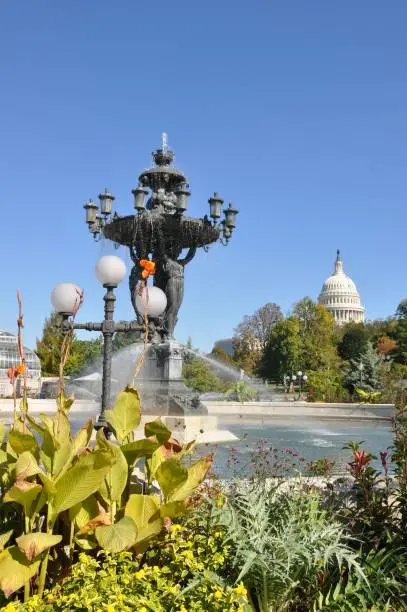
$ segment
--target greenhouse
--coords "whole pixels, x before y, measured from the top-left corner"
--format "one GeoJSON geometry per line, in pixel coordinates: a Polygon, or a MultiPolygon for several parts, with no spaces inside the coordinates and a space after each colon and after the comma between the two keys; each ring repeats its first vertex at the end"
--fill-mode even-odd
{"type": "MultiPolygon", "coordinates": [[[[9,368],[15,368],[22,362],[18,351],[17,336],[14,335],[4,330],[0,330],[0,397],[11,397],[13,393],[12,385],[9,379],[7,372],[9,368]]],[[[30,396],[34,396],[39,392],[41,384],[41,368],[40,361],[34,351],[24,347],[26,367],[27,367],[27,388],[30,396]]],[[[20,393],[21,379],[17,381],[17,392],[20,393]]]]}

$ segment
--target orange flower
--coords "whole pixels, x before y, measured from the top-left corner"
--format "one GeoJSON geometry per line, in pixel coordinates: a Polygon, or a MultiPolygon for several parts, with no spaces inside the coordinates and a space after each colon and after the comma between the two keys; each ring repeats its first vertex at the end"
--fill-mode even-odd
{"type": "Polygon", "coordinates": [[[7,373],[7,375],[11,382],[14,380],[15,376],[15,372],[14,368],[10,367],[12,368],[8,368],[7,373]]]}
{"type": "Polygon", "coordinates": [[[16,367],[12,367],[7,369],[7,375],[10,381],[13,382],[19,375],[23,375],[25,372],[25,366],[24,364],[20,364],[16,367]]]}
{"type": "Polygon", "coordinates": [[[156,265],[154,261],[146,260],[147,259],[143,259],[139,262],[142,269],[143,267],[142,273],[142,277],[143,279],[147,279],[150,275],[154,275],[156,270],[156,265]]]}
{"type": "Polygon", "coordinates": [[[25,365],[23,364],[19,364],[16,369],[16,375],[23,375],[25,372],[25,365]]]}

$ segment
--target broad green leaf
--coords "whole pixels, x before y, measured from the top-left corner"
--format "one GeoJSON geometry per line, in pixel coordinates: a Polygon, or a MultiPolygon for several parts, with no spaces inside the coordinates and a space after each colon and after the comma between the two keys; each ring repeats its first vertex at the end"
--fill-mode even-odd
{"type": "Polygon", "coordinates": [[[96,498],[92,495],[80,503],[73,506],[69,509],[69,517],[71,521],[74,521],[76,526],[80,529],[92,519],[99,514],[99,507],[96,498]]]}
{"type": "Polygon", "coordinates": [[[40,418],[51,436],[53,449],[51,449],[51,474],[56,477],[62,469],[69,463],[72,453],[72,445],[70,424],[67,415],[63,412],[58,412],[55,416],[51,417],[41,413],[40,418]]]}
{"type": "Polygon", "coordinates": [[[40,454],[41,461],[47,473],[50,474],[52,473],[54,455],[57,449],[60,446],[57,440],[53,438],[52,433],[46,428],[37,423],[34,419],[27,415],[27,419],[33,429],[39,433],[42,439],[40,454]]]}
{"type": "Polygon", "coordinates": [[[15,465],[16,479],[19,480],[25,480],[30,477],[39,473],[40,469],[36,460],[32,453],[29,451],[24,451],[18,458],[15,465]]]}
{"type": "Polygon", "coordinates": [[[2,443],[6,432],[6,428],[3,422],[0,421],[0,444],[2,443]]]}
{"type": "Polygon", "coordinates": [[[0,555],[0,586],[7,598],[18,590],[26,583],[37,573],[40,566],[40,558],[31,563],[27,559],[23,553],[19,550],[17,546],[13,546],[3,551],[0,555]]]}
{"type": "Polygon", "coordinates": [[[75,456],[82,450],[87,447],[92,435],[93,431],[93,423],[90,418],[85,425],[80,429],[73,441],[73,452],[75,456]]]}
{"type": "Polygon", "coordinates": [[[93,534],[86,533],[84,534],[78,534],[74,539],[78,546],[84,550],[91,550],[97,548],[98,544],[93,534]]]}
{"type": "Polygon", "coordinates": [[[212,464],[212,457],[208,456],[201,459],[189,467],[187,471],[187,479],[179,485],[173,488],[168,494],[166,501],[170,502],[173,501],[182,501],[191,495],[198,485],[202,483],[212,464]]]}
{"type": "Polygon", "coordinates": [[[155,473],[155,477],[167,501],[178,501],[175,499],[169,499],[169,496],[188,479],[188,471],[178,460],[170,458],[166,460],[159,465],[155,473]]]}
{"type": "Polygon", "coordinates": [[[3,498],[5,502],[14,502],[23,506],[25,514],[30,517],[32,516],[32,507],[36,499],[42,490],[42,486],[34,483],[22,481],[19,481],[14,484],[12,488],[7,491],[3,498]]]}
{"type": "Polygon", "coordinates": [[[53,504],[53,509],[56,515],[63,511],[68,509],[84,500],[98,490],[112,462],[112,455],[104,451],[97,450],[93,452],[81,455],[75,465],[62,475],[60,479],[56,481],[56,492],[53,504]]]}
{"type": "Polygon", "coordinates": [[[140,397],[137,390],[128,386],[118,394],[113,409],[105,412],[107,422],[111,425],[119,442],[123,442],[128,435],[139,425],[141,419],[140,404],[140,397]]]}
{"type": "Polygon", "coordinates": [[[125,508],[125,516],[130,516],[135,522],[137,529],[137,536],[135,544],[140,544],[159,534],[163,527],[163,521],[160,515],[160,500],[159,496],[133,494],[130,496],[125,508]]]}
{"type": "Polygon", "coordinates": [[[159,447],[159,443],[153,440],[140,439],[121,446],[121,449],[129,465],[133,465],[136,460],[143,457],[150,457],[153,453],[159,447]]]}
{"type": "Polygon", "coordinates": [[[4,548],[5,544],[6,545],[10,538],[13,533],[13,530],[10,530],[2,534],[0,534],[0,552],[2,552],[4,548]]]}
{"type": "Polygon", "coordinates": [[[48,477],[44,472],[40,471],[38,474],[38,476],[42,482],[44,489],[47,493],[48,497],[50,498],[54,497],[56,492],[56,488],[54,483],[53,480],[48,477]]]}
{"type": "Polygon", "coordinates": [[[26,451],[35,452],[38,447],[37,442],[35,438],[31,432],[27,428],[25,432],[19,431],[14,427],[10,430],[8,438],[8,442],[11,447],[16,454],[19,455],[26,451]]]}
{"type": "Polygon", "coordinates": [[[9,462],[10,459],[13,459],[12,463],[13,463],[15,462],[15,458],[8,455],[7,451],[0,449],[0,466],[8,462],[9,462]]]}
{"type": "Polygon", "coordinates": [[[130,548],[135,544],[137,537],[137,528],[133,519],[128,516],[126,516],[116,523],[110,526],[102,526],[96,528],[95,533],[96,538],[99,544],[104,549],[113,552],[120,552],[130,548]]]}
{"type": "Polygon", "coordinates": [[[145,434],[146,438],[151,436],[155,436],[157,440],[160,444],[163,444],[169,440],[171,436],[171,432],[163,423],[160,418],[158,418],[151,422],[145,424],[145,434]]]}
{"type": "Polygon", "coordinates": [[[111,452],[114,458],[114,462],[110,467],[98,491],[107,502],[116,502],[120,504],[122,494],[126,486],[128,477],[128,464],[120,448],[114,444],[107,441],[102,429],[100,429],[97,434],[96,438],[98,447],[102,450],[106,450],[111,452]]]}
{"type": "Polygon", "coordinates": [[[156,473],[158,468],[161,464],[167,460],[167,454],[163,446],[159,446],[154,452],[151,457],[146,462],[147,471],[148,475],[148,479],[150,483],[156,478],[156,473]]]}
{"type": "Polygon", "coordinates": [[[29,561],[32,561],[45,550],[59,543],[62,539],[62,535],[56,535],[39,532],[33,532],[19,537],[15,540],[19,549],[29,561]]]}
{"type": "Polygon", "coordinates": [[[67,398],[65,393],[66,392],[62,391],[58,394],[57,399],[57,403],[58,409],[62,411],[63,412],[67,413],[73,404],[75,399],[73,394],[68,398],[67,398]]]}
{"type": "Polygon", "coordinates": [[[173,501],[160,505],[160,516],[163,518],[167,517],[174,518],[185,514],[187,511],[184,501],[173,501]]]}

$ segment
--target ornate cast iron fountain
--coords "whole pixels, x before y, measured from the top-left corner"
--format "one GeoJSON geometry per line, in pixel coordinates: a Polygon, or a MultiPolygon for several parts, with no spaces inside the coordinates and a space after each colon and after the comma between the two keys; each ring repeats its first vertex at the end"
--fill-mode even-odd
{"type": "MultiPolygon", "coordinates": [[[[226,246],[235,227],[237,211],[232,204],[223,210],[224,217],[221,221],[223,200],[216,192],[209,200],[209,217],[195,218],[186,215],[190,193],[187,179],[181,171],[173,166],[174,152],[167,146],[167,134],[163,133],[161,147],[153,153],[154,167],[143,171],[139,177],[139,184],[133,191],[135,213],[127,216],[112,215],[112,207],[115,197],[106,190],[99,195],[100,206],[89,200],[85,205],[86,221],[95,240],[99,240],[103,236],[117,244],[128,246],[133,264],[129,279],[130,294],[138,324],[142,324],[142,313],[137,312],[135,287],[142,277],[141,260],[150,258],[157,264],[153,283],[165,293],[168,304],[163,315],[158,319],[149,318],[149,339],[150,345],[140,381],[145,410],[156,412],[159,405],[161,414],[186,413],[199,405],[182,382],[182,348],[174,339],[174,331],[184,293],[184,268],[193,258],[199,248],[208,249],[209,245],[218,241],[226,246]]],[[[138,328],[130,325],[128,330],[138,328]]]]}

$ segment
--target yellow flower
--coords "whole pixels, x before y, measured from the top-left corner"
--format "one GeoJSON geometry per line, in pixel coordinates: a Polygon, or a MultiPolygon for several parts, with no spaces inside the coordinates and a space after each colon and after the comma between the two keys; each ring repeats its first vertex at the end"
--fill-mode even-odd
{"type": "Polygon", "coordinates": [[[215,593],[214,594],[215,598],[217,599],[221,599],[223,596],[223,591],[220,589],[216,589],[215,593]]]}
{"type": "Polygon", "coordinates": [[[135,577],[138,579],[143,579],[145,576],[145,570],[143,569],[141,569],[135,572],[135,577]]]}
{"type": "Polygon", "coordinates": [[[13,603],[9,603],[4,609],[5,612],[17,612],[17,608],[16,607],[13,603]]]}
{"type": "Polygon", "coordinates": [[[235,591],[235,593],[239,595],[244,597],[247,595],[247,591],[245,587],[244,587],[242,583],[241,583],[234,589],[235,591]]]}
{"type": "Polygon", "coordinates": [[[115,612],[115,607],[112,605],[108,605],[106,609],[106,612],[115,612]]]}
{"type": "Polygon", "coordinates": [[[143,606],[137,610],[139,611],[137,612],[148,612],[147,608],[144,606],[143,606]]]}

